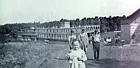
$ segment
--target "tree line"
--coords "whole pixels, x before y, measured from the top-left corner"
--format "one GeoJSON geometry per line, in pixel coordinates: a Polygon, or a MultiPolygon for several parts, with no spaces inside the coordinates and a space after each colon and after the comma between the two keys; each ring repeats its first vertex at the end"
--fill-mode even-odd
{"type": "Polygon", "coordinates": [[[0,42],[6,42],[6,39],[9,38],[15,39],[17,38],[17,34],[21,31],[23,31],[31,28],[32,27],[39,27],[50,28],[54,27],[55,28],[59,28],[66,22],[70,22],[70,27],[84,26],[87,25],[100,25],[101,27],[101,32],[107,32],[111,31],[120,30],[121,28],[120,26],[122,22],[121,21],[126,19],[128,18],[124,15],[125,16],[120,16],[110,17],[112,16],[106,17],[100,17],[96,16],[93,18],[94,17],[90,18],[87,18],[85,17],[81,19],[78,18],[74,20],[61,19],[60,21],[55,21],[40,23],[41,22],[26,23],[20,23],[10,24],[0,25],[0,35],[1,39],[0,37],[0,42]]]}

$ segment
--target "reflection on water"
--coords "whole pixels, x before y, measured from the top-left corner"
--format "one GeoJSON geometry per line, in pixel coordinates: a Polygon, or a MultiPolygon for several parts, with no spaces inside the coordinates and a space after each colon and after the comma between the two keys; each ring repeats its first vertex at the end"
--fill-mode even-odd
{"type": "Polygon", "coordinates": [[[138,61],[120,61],[113,59],[102,59],[99,61],[89,60],[86,62],[87,68],[140,68],[140,62],[138,61]]]}

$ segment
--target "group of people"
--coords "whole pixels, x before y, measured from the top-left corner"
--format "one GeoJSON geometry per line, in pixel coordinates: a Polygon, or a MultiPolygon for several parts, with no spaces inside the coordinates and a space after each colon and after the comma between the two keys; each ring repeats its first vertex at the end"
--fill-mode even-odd
{"type": "MultiPolygon", "coordinates": [[[[78,35],[77,36],[73,30],[72,29],[71,34],[68,39],[69,43],[70,50],[68,54],[67,55],[69,62],[69,68],[86,68],[85,63],[86,59],[87,61],[87,55],[86,57],[87,52],[87,48],[89,44],[89,38],[87,34],[84,29],[82,29],[80,34],[78,35]]],[[[91,41],[93,42],[91,42],[93,46],[94,58],[95,60],[99,60],[99,56],[100,46],[100,42],[101,38],[99,32],[95,30],[94,34],[91,35],[91,41]]]]}

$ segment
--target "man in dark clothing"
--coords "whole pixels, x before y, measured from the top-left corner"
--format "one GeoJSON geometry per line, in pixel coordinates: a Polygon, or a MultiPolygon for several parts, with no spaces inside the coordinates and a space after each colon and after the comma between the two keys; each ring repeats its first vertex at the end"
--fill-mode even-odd
{"type": "Polygon", "coordinates": [[[92,43],[93,47],[94,57],[95,60],[99,60],[99,56],[100,48],[100,43],[101,37],[98,31],[95,31],[94,35],[92,35],[92,43]]]}

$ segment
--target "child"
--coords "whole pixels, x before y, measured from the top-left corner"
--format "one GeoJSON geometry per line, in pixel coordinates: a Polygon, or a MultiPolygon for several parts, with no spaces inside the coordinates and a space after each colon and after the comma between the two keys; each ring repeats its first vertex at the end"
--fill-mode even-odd
{"type": "Polygon", "coordinates": [[[70,50],[70,53],[68,53],[69,60],[70,66],[70,68],[86,68],[85,63],[85,62],[87,59],[85,52],[80,48],[79,41],[74,41],[73,47],[74,48],[70,50]]]}

